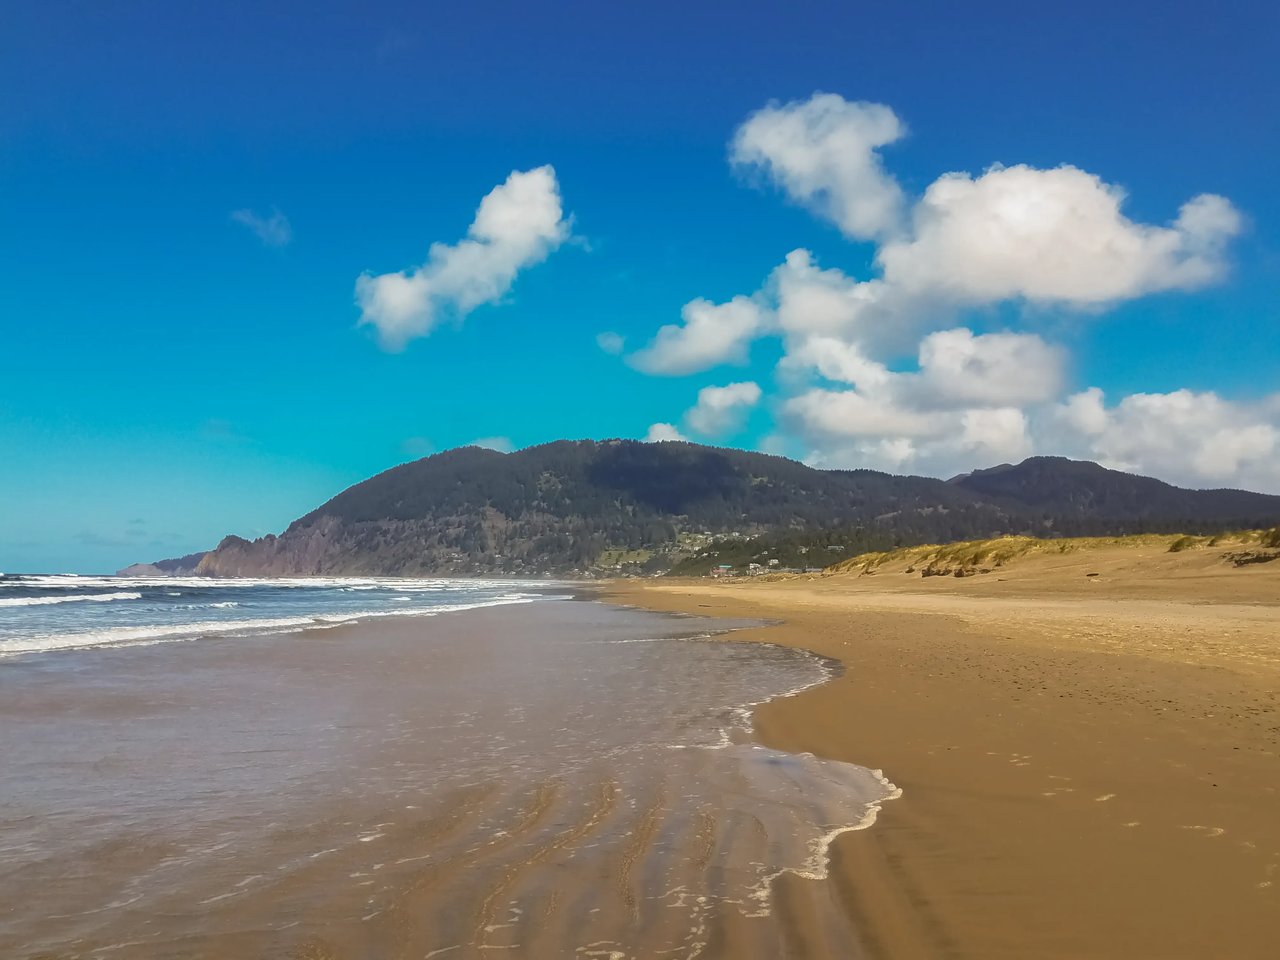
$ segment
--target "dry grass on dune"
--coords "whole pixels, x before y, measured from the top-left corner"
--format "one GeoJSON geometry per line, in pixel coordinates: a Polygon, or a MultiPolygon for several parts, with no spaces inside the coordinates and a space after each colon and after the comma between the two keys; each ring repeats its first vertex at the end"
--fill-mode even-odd
{"type": "Polygon", "coordinates": [[[1022,536],[1011,536],[938,545],[934,544],[859,555],[829,567],[825,573],[866,575],[881,572],[919,573],[923,576],[967,576],[999,569],[1016,560],[1033,556],[1057,555],[1107,548],[1157,548],[1173,554],[1201,548],[1239,547],[1236,551],[1222,550],[1222,560],[1238,566],[1280,559],[1280,527],[1267,530],[1232,531],[1210,536],[1193,536],[1173,534],[1151,534],[1124,536],[1045,539],[1022,536]]]}

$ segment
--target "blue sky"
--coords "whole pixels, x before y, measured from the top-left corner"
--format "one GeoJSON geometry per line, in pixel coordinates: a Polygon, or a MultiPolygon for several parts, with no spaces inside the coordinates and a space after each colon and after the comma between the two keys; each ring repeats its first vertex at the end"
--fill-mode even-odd
{"type": "Polygon", "coordinates": [[[566,437],[646,436],[655,423],[694,439],[786,453],[818,464],[946,474],[1038,452],[1084,456],[1195,486],[1241,485],[1280,492],[1280,204],[1275,185],[1280,14],[1262,4],[1073,5],[1042,14],[1024,4],[699,4],[258,4],[82,3],[6,5],[0,29],[0,570],[99,570],[209,547],[224,535],[272,533],[350,483],[423,453],[489,437],[520,446],[566,437]],[[489,192],[548,164],[554,179],[532,184],[564,214],[539,236],[482,240],[481,286],[427,253],[432,244],[459,245],[489,192]],[[1101,205],[1099,216],[1027,253],[1013,277],[981,242],[996,194],[1101,205]],[[778,287],[789,278],[855,300],[899,251],[891,295],[870,312],[797,327],[778,287]],[[386,347],[387,312],[356,304],[356,281],[424,267],[422,312],[399,315],[422,332],[386,347]],[[893,222],[860,227],[845,214],[887,194],[899,198],[893,222]],[[921,204],[947,172],[966,173],[956,207],[921,204]],[[858,140],[876,104],[901,128],[887,143],[858,140]],[[754,318],[733,337],[723,307],[737,296],[754,318]],[[712,309],[697,331],[682,322],[682,308],[702,297],[712,309]],[[782,274],[785,259],[806,250],[809,272],[782,274]],[[1218,197],[1195,218],[1177,221],[1184,203],[1218,197]],[[665,325],[674,326],[664,353],[642,352],[665,325]],[[600,349],[600,333],[624,339],[619,354],[600,349]],[[1125,277],[1094,284],[1118,257],[1125,277]],[[1133,249],[1095,263],[1096,247],[1133,249]],[[1058,263],[1067,246],[1084,260],[1058,263]]]}

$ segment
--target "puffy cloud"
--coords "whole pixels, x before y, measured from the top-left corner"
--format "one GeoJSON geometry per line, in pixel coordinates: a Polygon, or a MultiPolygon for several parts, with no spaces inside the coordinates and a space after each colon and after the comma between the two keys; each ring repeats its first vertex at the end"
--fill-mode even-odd
{"type": "Polygon", "coordinates": [[[621,335],[615,332],[601,332],[596,337],[596,342],[599,348],[608,355],[617,355],[621,353],[625,346],[625,338],[621,335]]]}
{"type": "Polygon", "coordinates": [[[1094,460],[1112,468],[1154,476],[1192,488],[1231,486],[1280,493],[1280,393],[1255,403],[1231,402],[1214,393],[1179,390],[1161,394],[1132,394],[1107,408],[1102,390],[1092,387],[1057,403],[1040,403],[1019,407],[981,407],[919,411],[884,396],[867,397],[857,390],[814,389],[783,402],[785,425],[809,448],[809,462],[826,467],[862,467],[946,476],[1001,462],[1014,462],[1039,452],[1094,460]]]}
{"type": "Polygon", "coordinates": [[[919,349],[919,374],[910,386],[919,404],[949,407],[962,404],[985,407],[1028,404],[1047,401],[1059,395],[1063,382],[1064,352],[1033,334],[1001,333],[977,335],[965,327],[931,333],[922,340],[919,349]]]}
{"type": "Polygon", "coordinates": [[[264,216],[248,208],[235,210],[229,215],[233,221],[244,226],[254,233],[265,246],[281,247],[290,243],[293,237],[291,225],[286,216],[277,208],[273,207],[270,213],[264,216]]]}
{"type": "Polygon", "coordinates": [[[778,365],[783,377],[794,379],[811,369],[827,380],[850,384],[865,390],[877,390],[888,385],[896,376],[883,364],[868,358],[859,344],[832,337],[816,336],[805,338],[790,348],[778,365]]]}
{"type": "Polygon", "coordinates": [[[759,402],[762,392],[758,384],[749,381],[732,383],[719,387],[713,386],[704,388],[699,392],[696,404],[685,415],[686,421],[693,430],[705,435],[718,435],[729,431],[739,426],[747,411],[759,402]]]}
{"type": "Polygon", "coordinates": [[[1107,427],[1108,417],[1105,407],[1103,391],[1096,387],[1091,387],[1083,391],[1070,395],[1053,413],[1069,431],[1085,437],[1094,437],[1102,433],[1107,427]]]}
{"type": "Polygon", "coordinates": [[[835,94],[815,94],[809,100],[769,105],[753,114],[737,131],[731,143],[731,160],[735,165],[761,169],[794,200],[835,223],[850,238],[871,239],[894,231],[902,220],[903,194],[896,181],[885,171],[877,149],[901,139],[906,129],[891,108],[880,104],[847,101],[835,94]]]}
{"type": "Polygon", "coordinates": [[[808,439],[821,445],[824,440],[838,440],[854,438],[912,438],[940,436],[949,431],[943,419],[899,406],[891,398],[870,396],[858,390],[835,390],[815,388],[785,401],[784,412],[808,439]]]}
{"type": "Polygon", "coordinates": [[[1166,393],[1139,393],[1123,397],[1112,409],[1105,408],[1103,391],[1093,388],[1071,397],[1055,410],[1048,429],[1048,439],[1060,445],[1073,443],[1097,460],[1115,468],[1151,474],[1193,486],[1218,486],[1241,483],[1261,489],[1280,490],[1280,394],[1255,405],[1230,402],[1210,391],[1198,392],[1184,389],[1166,393]]]}
{"type": "Polygon", "coordinates": [[[789,372],[811,368],[827,380],[855,385],[863,394],[916,409],[971,407],[989,408],[1049,401],[1059,395],[1063,378],[1064,352],[1033,334],[1001,333],[977,335],[965,327],[931,333],[919,343],[918,371],[901,373],[867,357],[858,343],[827,337],[807,337],[791,348],[780,365],[789,372]]]}
{"type": "Polygon", "coordinates": [[[993,168],[975,179],[964,173],[948,173],[931,184],[914,208],[911,234],[885,243],[876,255],[886,284],[918,296],[925,294],[961,304],[985,304],[1020,298],[1088,305],[1119,301],[1162,290],[1199,288],[1218,279],[1225,273],[1225,244],[1241,229],[1241,218],[1226,198],[1203,194],[1186,203],[1171,226],[1139,224],[1122,215],[1123,190],[1070,165],[1046,170],[1020,165],[993,168]]]}
{"type": "Polygon", "coordinates": [[[361,310],[360,323],[374,326],[384,347],[394,350],[403,348],[410,339],[426,335],[446,316],[461,318],[482,304],[495,302],[509,291],[519,271],[542,261],[568,238],[570,225],[563,214],[560,193],[554,169],[549,165],[522,172],[516,171],[483,198],[465,238],[454,245],[433,243],[426,262],[412,271],[360,276],[356,283],[356,301],[361,310]]]}
{"type": "Polygon", "coordinates": [[[839,270],[818,268],[810,251],[798,249],[788,254],[783,264],[773,271],[765,288],[776,303],[777,325],[783,333],[791,338],[811,335],[861,337],[868,334],[868,320],[885,295],[884,285],[879,281],[858,282],[839,270]]]}
{"type": "Polygon", "coordinates": [[[643,441],[649,443],[671,441],[683,441],[687,439],[674,424],[663,422],[651,424],[643,441]]]}
{"type": "MultiPolygon", "coordinates": [[[[864,280],[819,264],[808,250],[793,250],[754,293],[717,305],[698,299],[685,306],[682,324],[662,327],[652,345],[630,359],[641,371],[666,374],[694,373],[722,363],[745,363],[752,341],[765,335],[780,340],[778,421],[768,441],[783,449],[807,448],[809,461],[822,466],[866,466],[944,476],[1042,452],[1084,457],[1194,486],[1236,484],[1280,491],[1280,394],[1256,403],[1236,403],[1210,393],[1188,391],[1124,396],[1112,405],[1097,387],[1065,396],[1068,360],[1065,350],[1028,329],[980,333],[961,325],[963,314],[1014,303],[1038,307],[1004,313],[1016,324],[1070,311],[1097,313],[1108,305],[1163,291],[1196,289],[1223,279],[1229,268],[1229,242],[1242,231],[1243,218],[1227,198],[1208,193],[1192,197],[1167,223],[1143,223],[1124,213],[1125,191],[1077,167],[995,166],[978,175],[947,172],[910,201],[882,165],[879,149],[901,138],[904,127],[890,108],[819,94],[804,102],[770,105],[748,118],[733,138],[730,157],[737,167],[762,171],[792,199],[837,224],[849,238],[875,241],[874,274],[864,280]]],[[[699,433],[720,431],[718,387],[704,389],[684,422],[699,433]]]]}
{"type": "Polygon", "coordinates": [[[700,371],[724,363],[745,363],[748,345],[765,327],[767,314],[754,299],[739,295],[727,303],[715,304],[704,299],[698,299],[686,304],[682,311],[683,325],[664,325],[649,346],[631,355],[628,362],[643,372],[662,375],[681,375],[700,371]]]}
{"type": "Polygon", "coordinates": [[[855,391],[814,391],[788,401],[785,409],[800,437],[810,445],[809,463],[829,468],[867,468],[947,476],[980,466],[1022,459],[1034,452],[1027,414],[1016,408],[981,408],[925,413],[862,397],[855,391]]]}
{"type": "Polygon", "coordinates": [[[1032,445],[1027,433],[1027,417],[1020,409],[1006,407],[991,409],[973,409],[964,411],[961,415],[961,432],[959,438],[959,451],[971,459],[981,463],[989,463],[1021,460],[1032,453],[1032,445]]]}
{"type": "Polygon", "coordinates": [[[1032,334],[976,334],[964,327],[932,334],[921,341],[917,371],[895,372],[861,355],[856,345],[828,338],[809,338],[787,356],[790,364],[810,363],[824,378],[853,385],[854,389],[813,388],[790,399],[782,406],[789,423],[815,451],[830,450],[835,454],[822,458],[834,466],[871,465],[888,469],[911,468],[953,474],[962,466],[1022,458],[1032,451],[1027,418],[1020,406],[1048,402],[1060,394],[1062,353],[1032,334]]]}

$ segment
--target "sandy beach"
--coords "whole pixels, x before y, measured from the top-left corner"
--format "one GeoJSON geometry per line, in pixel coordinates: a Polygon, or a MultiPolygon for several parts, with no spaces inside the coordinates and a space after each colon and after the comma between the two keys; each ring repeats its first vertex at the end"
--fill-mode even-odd
{"type": "MultiPolygon", "coordinates": [[[[1280,563],[1234,568],[1213,548],[1172,555],[1164,545],[1031,558],[982,576],[925,578],[899,571],[778,580],[649,582],[610,585],[607,597],[651,609],[779,621],[734,637],[798,646],[844,663],[840,679],[757,710],[756,733],[767,746],[883,768],[904,795],[884,808],[875,827],[837,838],[824,895],[841,901],[868,954],[883,957],[1261,958],[1275,956],[1280,926],[1280,563]]],[[[788,877],[779,881],[778,897],[804,881],[788,877]]]]}

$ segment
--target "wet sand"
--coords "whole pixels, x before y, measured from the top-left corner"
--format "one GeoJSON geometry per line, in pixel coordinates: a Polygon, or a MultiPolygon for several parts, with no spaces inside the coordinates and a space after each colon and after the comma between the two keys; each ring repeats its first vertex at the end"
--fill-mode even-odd
{"type": "MultiPolygon", "coordinates": [[[[823,893],[841,903],[868,955],[889,958],[1271,958],[1280,943],[1280,573],[1280,563],[1233,570],[1211,553],[1175,557],[1153,550],[1048,558],[963,580],[895,574],[801,578],[780,582],[647,582],[610,585],[605,595],[646,608],[783,621],[778,625],[736,635],[809,649],[845,663],[844,676],[794,698],[766,704],[756,713],[758,737],[769,746],[880,767],[904,791],[871,829],[842,836],[832,845],[832,872],[823,893]]],[[[779,899],[805,896],[790,877],[779,883],[779,899]]],[[[841,956],[817,944],[798,956],[841,956]]]]}
{"type": "Polygon", "coordinates": [[[831,838],[868,824],[893,788],[863,766],[760,747],[749,735],[749,705],[826,682],[833,665],[797,650],[706,635],[731,623],[667,617],[590,602],[546,601],[422,618],[397,618],[293,634],[56,653],[4,661],[0,686],[0,957],[69,960],[281,960],[422,960],[427,957],[760,958],[861,955],[855,920],[823,884],[831,838]]]}

